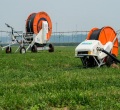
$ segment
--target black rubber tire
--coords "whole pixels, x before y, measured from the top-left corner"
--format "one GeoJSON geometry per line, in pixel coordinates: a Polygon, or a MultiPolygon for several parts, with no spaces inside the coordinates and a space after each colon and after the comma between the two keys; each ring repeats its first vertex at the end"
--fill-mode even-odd
{"type": "Polygon", "coordinates": [[[82,62],[84,67],[86,68],[90,67],[94,67],[98,65],[97,64],[92,56],[88,56],[90,57],[88,58],[85,56],[80,58],[82,62]]]}
{"type": "Polygon", "coordinates": [[[87,60],[86,66],[89,67],[95,67],[96,65],[96,63],[93,57],[89,56],[89,58],[87,60]]]}
{"type": "Polygon", "coordinates": [[[24,47],[20,47],[20,53],[22,54],[26,53],[26,48],[24,47]]]}
{"type": "Polygon", "coordinates": [[[11,47],[6,47],[6,53],[11,53],[12,51],[11,47]]]}
{"type": "Polygon", "coordinates": [[[54,52],[54,46],[51,44],[49,44],[49,50],[48,51],[50,52],[54,52]]]}
{"type": "MultiPolygon", "coordinates": [[[[112,66],[110,65],[114,63],[117,64],[117,62],[113,60],[110,56],[107,56],[106,59],[106,64],[108,67],[112,66]]],[[[113,53],[112,55],[115,57],[116,57],[113,53]]]]}
{"type": "Polygon", "coordinates": [[[31,48],[31,52],[32,52],[36,53],[37,51],[37,46],[34,44],[31,48]]]}

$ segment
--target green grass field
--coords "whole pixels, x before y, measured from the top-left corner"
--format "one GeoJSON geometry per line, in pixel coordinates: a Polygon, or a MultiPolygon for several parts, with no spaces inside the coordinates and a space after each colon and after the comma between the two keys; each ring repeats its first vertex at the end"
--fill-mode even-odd
{"type": "Polygon", "coordinates": [[[36,53],[27,52],[26,54],[22,54],[18,53],[7,54],[6,55],[4,51],[0,51],[0,110],[120,110],[120,69],[113,68],[109,68],[105,66],[98,68],[99,67],[93,68],[82,68],[82,65],[80,59],[74,57],[74,53],[75,47],[55,47],[55,53],[49,53],[48,51],[44,51],[36,53]]]}

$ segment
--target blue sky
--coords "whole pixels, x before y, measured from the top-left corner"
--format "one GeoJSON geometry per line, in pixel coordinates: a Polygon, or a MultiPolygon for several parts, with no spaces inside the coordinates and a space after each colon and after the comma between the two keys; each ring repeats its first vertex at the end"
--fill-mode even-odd
{"type": "Polygon", "coordinates": [[[14,27],[16,30],[20,30],[25,31],[25,21],[29,15],[30,14],[34,12],[38,12],[43,11],[47,12],[51,18],[53,26],[53,31],[56,31],[56,25],[57,27],[57,31],[64,31],[85,30],[89,30],[94,27],[102,28],[104,26],[109,26],[113,27],[116,31],[119,29],[120,29],[120,12],[119,14],[120,8],[120,0],[75,0],[0,0],[0,30],[8,30],[5,25],[5,23],[7,23],[14,27]],[[56,24],[57,22],[57,26],[56,24]]]}

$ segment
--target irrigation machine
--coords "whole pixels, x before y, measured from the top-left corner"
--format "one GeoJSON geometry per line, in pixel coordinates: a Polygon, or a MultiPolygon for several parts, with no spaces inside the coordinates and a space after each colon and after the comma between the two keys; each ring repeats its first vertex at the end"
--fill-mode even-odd
{"type": "Polygon", "coordinates": [[[113,30],[114,29],[108,26],[106,26],[100,29],[96,28],[91,29],[88,34],[86,39],[77,46],[75,50],[75,57],[80,58],[84,67],[93,67],[97,66],[99,67],[105,64],[108,66],[109,66],[114,63],[116,64],[117,62],[120,63],[120,61],[116,58],[118,55],[118,49],[119,45],[118,40],[119,32],[116,32],[113,30]]]}
{"type": "Polygon", "coordinates": [[[9,26],[11,25],[6,24],[7,27],[11,29],[10,35],[11,39],[11,41],[8,45],[1,47],[3,49],[1,50],[6,49],[6,53],[11,53],[12,51],[11,46],[16,44],[18,45],[19,43],[19,45],[16,51],[14,52],[20,51],[20,53],[25,53],[29,50],[31,50],[31,52],[36,52],[42,50],[48,50],[50,52],[54,52],[54,46],[52,44],[48,44],[48,42],[51,36],[52,32],[52,22],[49,16],[46,12],[39,12],[37,13],[33,13],[29,15],[26,21],[26,33],[19,34],[17,31],[14,31],[13,27],[9,26]],[[14,34],[17,33],[17,36],[14,34]],[[19,37],[19,40],[16,38],[19,37]]]}

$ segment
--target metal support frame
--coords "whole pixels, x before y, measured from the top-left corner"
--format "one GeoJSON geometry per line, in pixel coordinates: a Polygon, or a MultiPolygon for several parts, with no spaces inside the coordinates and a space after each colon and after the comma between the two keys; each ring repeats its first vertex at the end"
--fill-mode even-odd
{"type": "MultiPolygon", "coordinates": [[[[23,36],[23,32],[21,31],[14,31],[14,28],[9,25],[5,23],[6,26],[11,29],[11,32],[5,31],[3,32],[9,33],[10,33],[9,37],[11,37],[11,42],[9,42],[9,44],[5,46],[1,46],[2,51],[3,50],[8,47],[10,47],[16,44],[18,44],[19,45],[17,49],[15,50],[15,54],[20,48],[21,47],[25,46],[24,45],[23,41],[24,42],[23,36]],[[18,37],[22,38],[20,40],[20,43],[17,39],[17,37],[18,37]],[[15,32],[17,35],[18,36],[15,36],[15,32]]],[[[0,31],[2,32],[4,31],[0,31]]]]}

